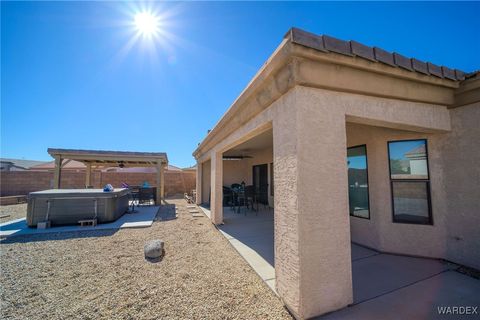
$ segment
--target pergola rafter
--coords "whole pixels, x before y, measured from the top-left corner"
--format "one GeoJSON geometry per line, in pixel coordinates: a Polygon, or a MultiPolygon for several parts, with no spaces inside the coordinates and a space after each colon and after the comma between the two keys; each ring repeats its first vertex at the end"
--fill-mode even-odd
{"type": "Polygon", "coordinates": [[[168,164],[168,158],[166,153],[160,152],[137,152],[115,151],[93,150],[59,149],[50,148],[46,151],[55,159],[54,184],[54,188],[60,188],[61,176],[62,167],[67,163],[72,160],[78,161],[84,163],[86,167],[86,173],[85,186],[90,185],[92,167],[148,167],[157,167],[157,199],[164,199],[164,172],[165,168],[168,164]]]}

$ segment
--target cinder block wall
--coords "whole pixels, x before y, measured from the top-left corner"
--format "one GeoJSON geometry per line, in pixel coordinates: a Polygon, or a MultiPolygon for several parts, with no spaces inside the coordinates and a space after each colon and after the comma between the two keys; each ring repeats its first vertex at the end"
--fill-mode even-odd
{"type": "MultiPolygon", "coordinates": [[[[16,171],[12,172],[0,172],[0,196],[25,195],[31,192],[53,188],[53,172],[33,171],[16,171]]],[[[156,173],[128,173],[106,172],[93,172],[91,179],[92,185],[98,189],[109,183],[116,187],[120,187],[122,181],[131,185],[141,185],[144,181],[148,181],[149,185],[156,186],[156,173]]],[[[165,195],[168,197],[186,192],[190,193],[195,187],[196,179],[196,175],[195,171],[167,171],[165,173],[165,195]]],[[[85,172],[74,172],[66,171],[62,172],[61,183],[61,188],[84,188],[85,180],[85,172]]]]}

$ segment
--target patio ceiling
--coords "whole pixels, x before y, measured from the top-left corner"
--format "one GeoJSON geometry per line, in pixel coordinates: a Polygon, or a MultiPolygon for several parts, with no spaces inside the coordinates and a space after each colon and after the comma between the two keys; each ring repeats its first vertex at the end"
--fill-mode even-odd
{"type": "Polygon", "coordinates": [[[224,152],[224,157],[246,156],[250,156],[250,153],[272,147],[273,145],[273,131],[270,129],[232,148],[224,152]]]}

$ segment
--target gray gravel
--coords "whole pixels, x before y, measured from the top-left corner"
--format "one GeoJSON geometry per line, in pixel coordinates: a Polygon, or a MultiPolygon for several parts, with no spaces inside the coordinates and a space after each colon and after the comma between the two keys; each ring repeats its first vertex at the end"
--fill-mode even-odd
{"type": "Polygon", "coordinates": [[[26,217],[27,204],[25,202],[24,204],[12,205],[4,206],[0,206],[0,223],[6,222],[8,221],[26,217]],[[2,217],[5,216],[7,217],[2,217]]]}
{"type": "MultiPolygon", "coordinates": [[[[206,319],[291,319],[278,298],[274,295],[206,218],[192,218],[187,211],[183,200],[169,200],[171,206],[162,206],[162,212],[175,210],[173,205],[177,205],[178,219],[154,222],[153,227],[141,229],[123,229],[114,233],[105,231],[36,235],[6,239],[0,245],[0,259],[1,271],[0,278],[1,318],[6,319],[206,319]],[[150,263],[144,259],[144,244],[151,239],[161,239],[165,241],[165,255],[160,263],[150,263]]],[[[25,205],[18,205],[18,211],[25,210],[25,205]]]]}

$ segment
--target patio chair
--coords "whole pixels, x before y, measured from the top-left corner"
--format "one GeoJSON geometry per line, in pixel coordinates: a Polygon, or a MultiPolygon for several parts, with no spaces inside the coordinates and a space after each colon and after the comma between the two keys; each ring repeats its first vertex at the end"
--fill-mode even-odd
{"type": "Polygon", "coordinates": [[[256,201],[255,190],[254,186],[252,185],[250,185],[245,187],[245,204],[247,208],[250,208],[254,211],[256,211],[257,216],[258,214],[258,202],[256,201]],[[254,207],[254,206],[256,204],[257,206],[256,210],[254,207]]]}
{"type": "Polygon", "coordinates": [[[229,187],[223,186],[223,206],[228,206],[233,207],[233,193],[231,189],[229,187]]]}
{"type": "Polygon", "coordinates": [[[150,205],[154,202],[155,199],[154,194],[154,188],[148,187],[150,188],[139,188],[138,197],[138,204],[141,205],[147,204],[150,205]]]}

